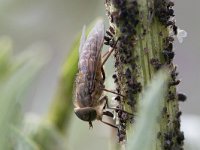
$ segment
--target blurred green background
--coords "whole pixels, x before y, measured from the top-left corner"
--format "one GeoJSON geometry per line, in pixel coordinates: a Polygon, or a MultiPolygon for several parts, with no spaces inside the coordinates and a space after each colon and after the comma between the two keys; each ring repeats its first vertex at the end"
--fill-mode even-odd
{"type": "MultiPolygon", "coordinates": [[[[78,33],[81,31],[84,24],[88,25],[90,23],[95,19],[100,16],[104,17],[106,22],[108,22],[105,14],[104,1],[102,0],[74,0],[72,1],[66,0],[0,0],[0,37],[5,35],[10,37],[13,42],[13,48],[16,55],[22,51],[29,49],[45,49],[46,55],[51,55],[51,59],[45,66],[31,85],[25,97],[25,103],[23,107],[24,112],[37,114],[39,116],[45,115],[48,110],[58,84],[59,74],[62,65],[67,56],[72,43],[78,33]]],[[[184,129],[188,131],[193,129],[193,122],[197,126],[200,113],[199,88],[200,90],[200,70],[198,66],[200,62],[200,46],[199,37],[200,33],[199,26],[200,28],[199,10],[200,0],[195,0],[189,1],[187,0],[175,1],[176,24],[182,29],[188,32],[188,36],[181,45],[176,39],[174,47],[176,54],[174,62],[178,65],[179,77],[182,81],[177,90],[187,94],[188,100],[184,103],[180,104],[181,111],[183,111],[182,119],[184,129]]],[[[80,148],[84,150],[89,149],[107,149],[111,147],[109,137],[111,132],[109,127],[105,126],[100,123],[96,122],[92,130],[88,130],[88,124],[79,120],[73,115],[70,127],[71,127],[69,135],[66,138],[69,142],[70,149],[75,150],[80,148]],[[76,133],[79,135],[77,139],[76,133]]],[[[185,133],[187,141],[187,136],[194,136],[193,130],[189,133],[185,133]]],[[[195,136],[200,137],[199,134],[195,136]]]]}

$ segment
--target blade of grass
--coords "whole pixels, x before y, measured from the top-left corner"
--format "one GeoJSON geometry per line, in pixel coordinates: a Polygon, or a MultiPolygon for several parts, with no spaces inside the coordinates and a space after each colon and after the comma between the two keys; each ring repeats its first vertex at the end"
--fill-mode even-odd
{"type": "MultiPolygon", "coordinates": [[[[38,52],[34,51],[32,56],[33,57],[28,59],[24,59],[23,64],[21,60],[21,66],[15,69],[9,69],[12,68],[15,64],[19,63],[17,62],[19,61],[10,55],[8,55],[7,60],[3,61],[5,62],[7,61],[9,65],[8,66],[7,65],[5,70],[1,72],[5,76],[1,76],[0,83],[0,134],[1,132],[0,141],[0,149],[6,149],[9,147],[7,146],[12,146],[10,143],[10,138],[9,136],[11,131],[9,127],[9,125],[15,123],[16,120],[19,119],[17,115],[18,115],[17,110],[19,103],[21,103],[25,94],[28,89],[28,87],[31,83],[33,80],[35,76],[42,67],[45,64],[46,60],[45,56],[38,52]],[[37,60],[39,59],[40,61],[37,60]]],[[[8,48],[7,50],[4,49],[5,54],[11,54],[12,50],[8,48]]],[[[9,44],[9,42],[4,42],[6,48],[6,44],[9,44]]],[[[2,59],[6,59],[1,57],[0,63],[1,61],[2,63],[2,59]]],[[[4,47],[2,46],[2,44],[0,48],[4,47]]],[[[16,139],[11,139],[14,140],[16,139]]]]}
{"type": "Polygon", "coordinates": [[[152,82],[147,88],[146,92],[144,93],[144,97],[141,102],[140,100],[139,107],[139,113],[137,118],[136,116],[135,133],[131,135],[130,139],[128,142],[127,146],[127,150],[145,150],[154,149],[156,148],[152,148],[153,141],[151,140],[156,136],[154,131],[158,117],[160,116],[161,110],[167,87],[168,74],[166,70],[164,71],[162,70],[157,74],[152,82]]]}

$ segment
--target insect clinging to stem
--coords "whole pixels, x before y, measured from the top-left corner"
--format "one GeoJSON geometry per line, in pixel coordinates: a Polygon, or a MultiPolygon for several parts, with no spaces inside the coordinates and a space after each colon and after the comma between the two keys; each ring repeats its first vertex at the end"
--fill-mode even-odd
{"type": "Polygon", "coordinates": [[[85,32],[85,26],[83,29],[81,38],[80,42],[79,53],[78,74],[76,80],[76,84],[75,99],[74,104],[75,106],[74,111],[78,118],[84,121],[85,121],[89,122],[89,126],[92,127],[92,121],[96,120],[96,119],[101,121],[102,122],[111,126],[117,128],[117,127],[102,120],[102,116],[105,115],[112,117],[112,113],[108,111],[104,111],[107,104],[107,98],[106,96],[102,96],[103,91],[105,91],[120,95],[120,94],[107,90],[104,85],[105,75],[103,68],[103,66],[114,49],[118,40],[116,42],[113,48],[110,49],[105,55],[101,56],[101,50],[103,45],[104,39],[104,25],[102,20],[99,20],[90,32],[87,38],[86,39],[85,32]]]}

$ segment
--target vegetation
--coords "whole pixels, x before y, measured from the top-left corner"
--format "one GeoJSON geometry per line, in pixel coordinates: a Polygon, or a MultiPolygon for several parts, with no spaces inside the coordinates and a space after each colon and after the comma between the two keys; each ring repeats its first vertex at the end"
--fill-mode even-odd
{"type": "MultiPolygon", "coordinates": [[[[184,134],[180,129],[180,120],[179,101],[183,101],[187,98],[182,94],[176,92],[176,86],[181,81],[176,78],[178,74],[176,71],[177,67],[173,63],[174,52],[173,47],[174,36],[178,34],[178,28],[175,24],[174,18],[173,3],[169,0],[151,0],[147,1],[143,0],[138,1],[118,0],[107,0],[105,3],[106,10],[109,20],[111,36],[107,33],[105,40],[108,45],[114,48],[114,64],[115,70],[113,77],[116,84],[116,91],[125,97],[116,96],[115,99],[118,105],[119,110],[115,112],[117,115],[115,122],[119,129],[117,136],[120,144],[112,143],[116,149],[125,149],[130,150],[135,149],[150,150],[148,149],[157,150],[183,149],[184,134]],[[120,109],[131,113],[134,115],[129,115],[120,109]],[[115,48],[113,45],[113,42],[118,41],[115,48]]],[[[13,54],[12,42],[7,36],[0,39],[0,112],[0,131],[2,135],[0,138],[0,149],[35,150],[63,150],[70,149],[69,142],[69,129],[73,107],[73,92],[74,82],[77,70],[79,41],[81,35],[78,35],[71,47],[70,54],[66,59],[61,69],[58,87],[51,106],[46,115],[42,118],[35,115],[30,115],[24,114],[21,108],[25,100],[26,92],[36,76],[48,60],[48,55],[36,50],[32,51],[27,50],[18,55],[13,54]]],[[[86,29],[88,34],[94,23],[93,23],[86,29]]],[[[75,131],[79,132],[79,128],[75,131]]]]}

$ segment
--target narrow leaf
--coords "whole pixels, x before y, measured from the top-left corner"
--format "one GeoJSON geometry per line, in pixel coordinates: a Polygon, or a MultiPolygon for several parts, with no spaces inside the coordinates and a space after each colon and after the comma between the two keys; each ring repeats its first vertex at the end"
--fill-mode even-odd
{"type": "Polygon", "coordinates": [[[131,136],[129,139],[127,146],[127,150],[147,150],[152,149],[152,143],[154,138],[155,140],[155,126],[158,118],[161,112],[161,110],[163,103],[166,90],[167,86],[167,82],[168,78],[167,79],[168,74],[166,70],[162,70],[156,75],[152,82],[147,88],[146,92],[144,93],[144,97],[141,102],[140,100],[138,111],[139,110],[138,116],[136,117],[135,132],[131,136]]]}

